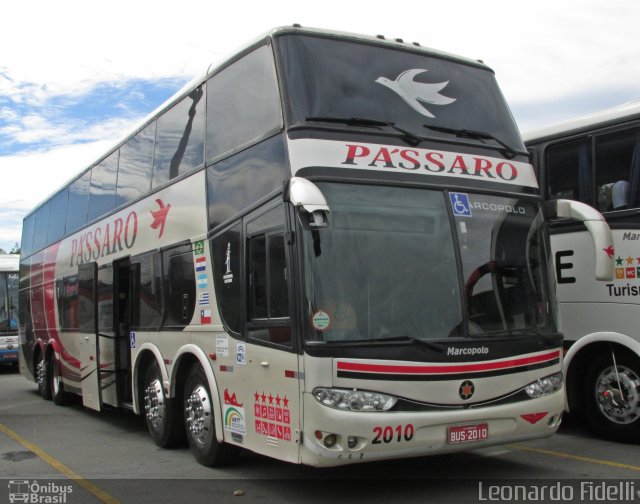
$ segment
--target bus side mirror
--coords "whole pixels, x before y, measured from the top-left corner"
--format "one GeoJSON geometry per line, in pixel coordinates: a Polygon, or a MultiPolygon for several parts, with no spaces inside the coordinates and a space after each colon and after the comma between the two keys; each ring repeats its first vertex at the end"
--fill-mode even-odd
{"type": "Polygon", "coordinates": [[[283,196],[285,201],[289,201],[297,208],[307,213],[309,217],[308,224],[310,228],[318,228],[327,227],[328,223],[327,216],[330,210],[326,200],[319,188],[312,182],[306,179],[299,177],[293,177],[286,182],[283,196]]]}
{"type": "Polygon", "coordinates": [[[597,280],[610,281],[614,279],[614,256],[613,237],[611,231],[602,214],[592,207],[586,204],[571,200],[560,199],[547,202],[545,206],[545,215],[548,217],[569,218],[582,222],[586,227],[593,241],[595,253],[595,276],[597,280]]]}

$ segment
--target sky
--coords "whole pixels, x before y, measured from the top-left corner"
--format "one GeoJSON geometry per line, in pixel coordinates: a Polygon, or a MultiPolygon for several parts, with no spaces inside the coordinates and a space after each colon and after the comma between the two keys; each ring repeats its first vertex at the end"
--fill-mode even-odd
{"type": "Polygon", "coordinates": [[[375,0],[325,0],[318,2],[279,0],[241,3],[216,0],[109,0],[0,0],[0,171],[4,181],[0,195],[0,248],[9,250],[20,240],[22,219],[27,212],[106,151],[187,82],[206,71],[210,63],[220,60],[272,28],[291,24],[416,41],[422,45],[482,61],[492,68],[522,133],[531,130],[640,99],[640,3],[636,0],[518,0],[400,0],[395,2],[375,0]]]}

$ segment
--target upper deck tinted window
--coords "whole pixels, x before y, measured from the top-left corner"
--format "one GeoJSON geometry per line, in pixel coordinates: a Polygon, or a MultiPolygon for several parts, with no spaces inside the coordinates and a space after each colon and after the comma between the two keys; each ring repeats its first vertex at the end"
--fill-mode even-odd
{"type": "Polygon", "coordinates": [[[33,241],[33,247],[35,251],[45,247],[47,244],[48,228],[49,224],[50,202],[47,202],[36,211],[35,218],[35,227],[33,241]]]}
{"type": "Polygon", "coordinates": [[[90,221],[97,217],[101,216],[108,212],[114,208],[118,165],[118,158],[119,152],[116,151],[108,157],[92,168],[89,201],[89,213],[88,220],[90,221]]]}
{"type": "Polygon", "coordinates": [[[155,137],[155,123],[152,123],[125,144],[120,150],[120,157],[118,171],[116,197],[115,206],[117,207],[124,203],[128,203],[145,195],[149,192],[151,185],[151,174],[153,158],[155,137]]]}
{"type": "Polygon", "coordinates": [[[207,138],[206,157],[208,162],[268,136],[281,128],[282,120],[281,109],[271,46],[264,45],[242,58],[212,77],[207,83],[207,138]]]}
{"type": "Polygon", "coordinates": [[[68,189],[65,189],[54,196],[51,201],[48,235],[47,243],[50,244],[60,239],[65,234],[67,201],[68,197],[68,189]]]}
{"type": "Polygon", "coordinates": [[[205,101],[202,87],[198,87],[174,107],[158,118],[157,123],[156,142],[154,158],[153,179],[153,188],[158,187],[166,182],[203,164],[204,156],[205,101]]]}
{"type": "Polygon", "coordinates": [[[87,222],[88,201],[91,175],[91,171],[87,171],[79,178],[72,183],[69,188],[66,223],[66,232],[71,232],[77,230],[87,222]]]}
{"type": "Polygon", "coordinates": [[[519,133],[492,72],[482,68],[419,52],[376,44],[309,36],[285,35],[275,39],[289,124],[301,124],[311,117],[362,118],[392,122],[421,136],[452,138],[450,134],[428,130],[424,126],[436,126],[454,129],[468,129],[490,133],[517,150],[524,150],[519,133]]]}

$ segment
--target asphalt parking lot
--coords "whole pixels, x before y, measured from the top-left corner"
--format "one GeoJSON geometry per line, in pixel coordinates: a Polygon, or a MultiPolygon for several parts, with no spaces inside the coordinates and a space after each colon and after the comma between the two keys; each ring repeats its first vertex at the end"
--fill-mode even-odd
{"type": "Polygon", "coordinates": [[[575,419],[567,419],[558,434],[549,439],[453,454],[414,459],[371,463],[324,469],[296,466],[246,452],[235,465],[221,469],[209,469],[197,464],[186,447],[170,450],[157,448],[147,434],[143,419],[127,412],[113,410],[97,413],[84,408],[78,400],[63,408],[41,399],[34,384],[11,369],[3,368],[0,374],[0,479],[0,502],[16,501],[73,503],[78,502],[187,502],[326,502],[362,499],[373,502],[474,502],[512,500],[523,502],[640,502],[640,446],[614,443],[595,438],[575,419]]]}

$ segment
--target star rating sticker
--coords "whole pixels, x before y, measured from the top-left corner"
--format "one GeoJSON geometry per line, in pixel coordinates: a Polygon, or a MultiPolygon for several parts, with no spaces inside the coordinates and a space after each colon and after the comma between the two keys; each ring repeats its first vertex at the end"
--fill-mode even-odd
{"type": "Polygon", "coordinates": [[[276,405],[279,406],[280,406],[281,402],[281,399],[278,393],[276,396],[276,405]]]}
{"type": "Polygon", "coordinates": [[[260,397],[259,393],[256,391],[254,395],[255,401],[256,402],[258,402],[260,397]]]}
{"type": "Polygon", "coordinates": [[[273,397],[271,393],[270,393],[268,397],[269,399],[269,404],[273,404],[274,397],[273,397]]]}
{"type": "Polygon", "coordinates": [[[626,257],[626,261],[628,265],[633,265],[633,260],[634,260],[630,255],[627,259],[626,257]]]}
{"type": "Polygon", "coordinates": [[[267,398],[264,392],[263,392],[261,396],[261,402],[264,403],[266,402],[266,398],[267,398]]]}
{"type": "Polygon", "coordinates": [[[283,399],[284,408],[288,408],[289,401],[286,397],[285,395],[283,399]]]}
{"type": "Polygon", "coordinates": [[[616,259],[616,264],[617,266],[621,266],[623,262],[623,259],[622,258],[618,256],[616,259]]]}

